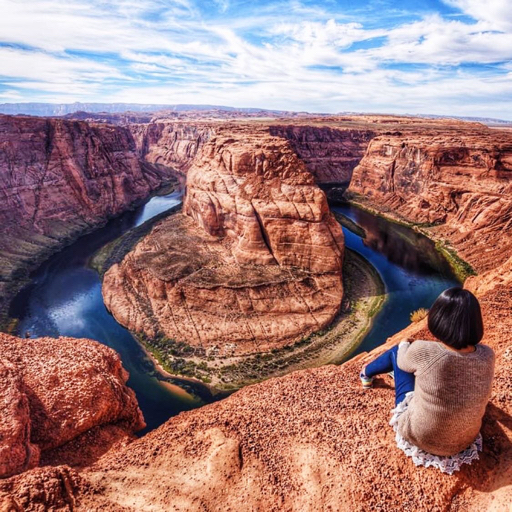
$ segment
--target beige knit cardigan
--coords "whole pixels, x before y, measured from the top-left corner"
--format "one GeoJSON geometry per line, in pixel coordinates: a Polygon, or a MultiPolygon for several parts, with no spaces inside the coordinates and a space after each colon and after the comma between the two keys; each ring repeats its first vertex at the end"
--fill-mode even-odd
{"type": "Polygon", "coordinates": [[[466,353],[457,352],[448,348],[440,342],[418,340],[410,344],[401,342],[398,352],[398,366],[403,370],[415,374],[415,383],[414,394],[407,409],[400,417],[398,423],[398,432],[405,440],[427,452],[443,456],[453,455],[467,448],[475,439],[480,431],[482,420],[491,391],[495,358],[493,350],[487,346],[479,344],[474,352],[466,353]]]}

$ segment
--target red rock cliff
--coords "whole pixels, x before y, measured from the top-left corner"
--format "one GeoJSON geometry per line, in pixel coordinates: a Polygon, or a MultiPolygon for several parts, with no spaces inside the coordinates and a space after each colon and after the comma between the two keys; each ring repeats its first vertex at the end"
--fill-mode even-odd
{"type": "Polygon", "coordinates": [[[512,252],[512,133],[460,123],[459,130],[447,132],[441,127],[436,131],[382,135],[372,140],[364,157],[354,171],[349,190],[360,194],[362,200],[385,212],[392,212],[411,222],[435,224],[427,230],[435,237],[449,240],[455,249],[478,270],[485,270],[505,261],[512,252]]]}
{"type": "Polygon", "coordinates": [[[291,145],[297,154],[305,163],[308,169],[315,177],[317,184],[348,184],[352,176],[353,169],[358,165],[371,139],[375,136],[375,132],[367,128],[342,128],[325,126],[297,125],[277,126],[272,125],[269,130],[272,135],[279,136],[289,140],[291,145]]]}
{"type": "Polygon", "coordinates": [[[19,280],[27,266],[53,251],[61,244],[94,227],[127,209],[136,202],[146,198],[150,192],[172,177],[167,169],[141,162],[137,154],[134,139],[126,128],[103,125],[91,125],[84,122],[42,118],[0,116],[0,261],[1,311],[8,296],[7,291],[14,280],[19,280]]]}
{"type": "Polygon", "coordinates": [[[290,343],[328,324],[338,311],[342,297],[341,271],[344,243],[341,229],[330,214],[324,194],[316,187],[312,176],[284,139],[269,136],[267,131],[231,128],[204,145],[188,174],[184,211],[187,216],[177,215],[159,224],[120,264],[111,268],[105,276],[103,291],[105,302],[118,321],[132,329],[153,336],[161,334],[206,350],[214,349],[223,354],[245,354],[264,351],[290,343]]]}
{"type": "MultiPolygon", "coordinates": [[[[496,378],[483,426],[484,450],[480,460],[449,477],[432,468],[418,468],[396,448],[388,421],[394,398],[392,381],[387,377],[378,380],[373,391],[362,391],[358,378],[361,360],[299,372],[245,388],[223,401],[175,417],[160,428],[120,450],[111,452],[79,474],[63,466],[38,468],[0,482],[0,503],[6,510],[104,510],[121,511],[158,510],[217,510],[314,511],[323,510],[392,512],[402,510],[466,512],[509,511],[512,498],[512,355],[510,343],[512,292],[512,260],[498,250],[507,239],[507,220],[496,216],[479,231],[487,237],[487,246],[477,248],[484,255],[481,266],[490,268],[483,274],[472,278],[466,283],[480,298],[486,326],[485,340],[496,352],[496,378]]],[[[354,187],[372,192],[373,204],[383,209],[397,206],[398,212],[414,221],[429,220],[414,201],[414,176],[421,177],[424,188],[417,188],[433,206],[443,205],[440,192],[449,193],[452,178],[455,190],[463,189],[456,172],[461,172],[475,195],[479,178],[485,186],[482,201],[507,199],[498,186],[506,185],[509,167],[506,144],[499,147],[499,165],[491,163],[486,175],[481,166],[457,164],[453,174],[435,164],[428,173],[421,155],[429,151],[425,138],[421,147],[396,161],[399,167],[419,166],[422,172],[414,173],[390,193],[388,167],[363,167],[354,187]]],[[[182,236],[198,236],[199,255],[220,253],[229,255],[235,269],[236,261],[230,247],[238,242],[238,226],[256,226],[250,215],[238,215],[238,196],[244,205],[244,170],[256,165],[263,169],[266,159],[238,159],[240,141],[220,138],[227,152],[196,187],[196,203],[189,206],[199,219],[221,219],[211,226],[231,225],[223,238],[200,231],[190,218],[182,217],[176,227],[187,229],[182,236]],[[236,189],[236,211],[216,188],[218,182],[207,178],[219,174],[227,180],[219,190],[231,190],[232,181],[243,184],[236,189]],[[230,176],[228,162],[253,162],[230,176]]],[[[167,251],[181,240],[178,233],[166,243],[169,231],[163,226],[152,242],[144,241],[126,272],[140,275],[145,249],[149,260],[155,262],[153,273],[165,284],[156,287],[152,297],[164,296],[175,271],[165,260],[167,251]]],[[[13,444],[24,447],[29,442],[22,423],[29,400],[19,399],[19,413],[5,407],[15,427],[9,427],[13,444]]],[[[0,368],[0,376],[8,393],[16,398],[22,388],[22,377],[15,377],[15,364],[11,361],[0,368]]],[[[441,226],[455,244],[464,225],[469,229],[470,223],[450,210],[441,226]]],[[[393,344],[405,336],[429,337],[423,324],[415,324],[389,341],[393,344]]],[[[246,231],[258,258],[266,254],[260,237],[251,229],[246,231]]],[[[190,251],[175,266],[195,265],[195,251],[190,251]]],[[[392,151],[402,150],[400,134],[384,137],[393,139],[392,151]]],[[[27,464],[26,450],[16,449],[16,461],[27,464]]],[[[386,150],[383,155],[374,154],[374,163],[385,162],[386,150]]],[[[472,254],[469,245],[461,242],[455,246],[472,254]]],[[[270,150],[262,147],[263,156],[270,150]]]]}
{"type": "Polygon", "coordinates": [[[140,157],[151,163],[169,167],[183,174],[187,172],[193,160],[203,144],[209,140],[215,132],[214,125],[205,123],[153,121],[146,124],[130,124],[129,128],[136,142],[140,157]]]}

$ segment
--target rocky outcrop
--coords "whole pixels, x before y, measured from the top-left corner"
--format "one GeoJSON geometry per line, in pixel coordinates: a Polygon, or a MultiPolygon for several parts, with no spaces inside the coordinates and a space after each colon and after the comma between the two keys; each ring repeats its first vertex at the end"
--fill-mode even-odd
{"type": "Polygon", "coordinates": [[[39,458],[39,449],[30,442],[30,425],[28,399],[22,389],[22,381],[14,366],[5,359],[0,359],[0,383],[2,391],[0,398],[1,419],[0,424],[0,477],[10,476],[38,464],[39,458]]]}
{"type": "Polygon", "coordinates": [[[422,132],[381,135],[372,140],[364,157],[354,171],[349,190],[358,194],[359,199],[379,210],[399,216],[407,221],[424,224],[430,235],[440,239],[449,240],[455,249],[479,271],[487,270],[506,260],[512,251],[512,133],[504,131],[491,130],[482,126],[478,128],[460,123],[459,130],[447,132],[442,127],[435,132],[428,130],[422,132]]]}
{"type": "Polygon", "coordinates": [[[94,442],[89,442],[86,448],[78,451],[81,436],[93,430],[94,436],[88,435],[88,441],[101,437],[95,429],[102,427],[109,429],[110,444],[128,437],[145,426],[133,391],[126,387],[127,373],[123,368],[118,355],[112,350],[96,342],[81,339],[59,338],[22,339],[0,333],[0,377],[2,384],[0,419],[0,478],[24,471],[38,464],[40,451],[44,457],[59,460],[52,451],[60,447],[60,458],[67,458],[65,446],[72,452],[76,465],[89,463],[106,450],[105,444],[106,436],[102,437],[103,444],[98,444],[94,453],[94,442]],[[111,435],[113,426],[116,430],[116,435],[111,435]]]}
{"type": "Polygon", "coordinates": [[[214,125],[205,123],[155,121],[145,124],[130,124],[129,128],[136,142],[140,157],[146,161],[154,164],[167,166],[182,174],[186,174],[199,150],[215,133],[214,125]]]}
{"type": "Polygon", "coordinates": [[[227,135],[218,135],[205,145],[188,174],[184,212],[161,223],[119,265],[115,265],[106,273],[103,288],[104,301],[118,321],[131,329],[151,336],[160,335],[224,355],[244,354],[265,351],[291,343],[328,324],[338,311],[342,298],[341,269],[344,244],[341,228],[330,214],[324,194],[315,186],[313,178],[286,142],[265,132],[232,129],[227,135]]]}
{"type": "Polygon", "coordinates": [[[51,253],[61,245],[124,211],[135,203],[144,199],[155,189],[172,178],[168,169],[141,162],[137,154],[134,140],[128,129],[104,125],[91,125],[83,122],[40,118],[0,116],[0,223],[1,227],[0,248],[0,310],[4,309],[12,287],[18,285],[27,268],[51,253]]]}
{"type": "Polygon", "coordinates": [[[357,166],[363,156],[370,141],[377,133],[367,128],[349,128],[324,126],[296,125],[277,126],[270,125],[270,134],[287,139],[297,154],[305,163],[307,168],[314,176],[318,184],[341,185],[348,185],[352,176],[353,169],[357,166]]]}

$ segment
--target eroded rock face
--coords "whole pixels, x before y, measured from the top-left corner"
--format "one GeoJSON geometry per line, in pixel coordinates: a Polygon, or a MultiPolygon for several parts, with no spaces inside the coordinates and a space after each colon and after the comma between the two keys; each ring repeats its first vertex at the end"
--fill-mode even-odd
{"type": "MultiPolygon", "coordinates": [[[[65,467],[37,468],[0,482],[0,506],[8,510],[152,510],[227,510],[312,511],[323,510],[362,511],[431,510],[476,512],[508,510],[512,499],[512,380],[512,352],[510,342],[512,327],[512,260],[500,250],[508,236],[506,217],[496,217],[477,231],[486,237],[488,247],[476,246],[474,254],[483,255],[481,265],[490,269],[466,282],[481,302],[486,327],[485,342],[496,351],[496,374],[491,399],[483,424],[484,450],[479,460],[451,477],[431,468],[418,468],[395,447],[393,430],[387,425],[394,400],[393,382],[384,376],[370,392],[361,390],[358,375],[361,365],[378,351],[346,364],[298,372],[241,390],[224,401],[181,414],[147,436],[108,455],[79,475],[65,467]]],[[[238,263],[237,257],[253,253],[255,258],[268,258],[273,245],[265,252],[265,238],[250,226],[262,225],[244,213],[247,198],[237,191],[234,210],[216,189],[216,179],[208,181],[209,169],[204,169],[205,176],[196,189],[195,203],[188,205],[199,222],[216,227],[222,235],[207,232],[189,217],[175,218],[176,235],[160,226],[129,255],[131,264],[124,268],[140,291],[146,283],[162,282],[146,292],[151,296],[146,304],[163,304],[162,297],[181,284],[168,286],[178,276],[189,275],[187,279],[215,292],[209,297],[215,309],[225,298],[212,283],[239,287],[239,272],[250,276],[249,269],[260,269],[259,264],[238,263]],[[180,230],[186,247],[191,240],[200,248],[176,260],[172,249],[179,241],[180,230]],[[235,251],[241,233],[247,233],[250,243],[235,251]],[[209,262],[218,255],[221,271],[209,262]],[[152,271],[141,273],[150,261],[152,271]],[[208,271],[204,276],[196,269],[202,267],[208,271]],[[166,262],[168,250],[173,256],[166,262]]],[[[404,179],[393,193],[379,187],[389,186],[385,169],[372,176],[367,167],[370,186],[359,180],[357,187],[372,189],[375,206],[394,208],[394,193],[401,192],[396,208],[412,220],[423,218],[414,207],[414,183],[404,179]]],[[[495,183],[504,184],[508,159],[499,157],[500,165],[487,173],[462,165],[466,183],[475,191],[478,179],[485,185],[483,198],[507,199],[495,183]],[[502,177],[491,183],[490,175],[499,170],[502,177]]],[[[455,244],[460,230],[471,225],[461,214],[472,210],[465,202],[466,208],[447,212],[446,223],[436,228],[455,244]]],[[[435,165],[426,173],[420,158],[421,170],[416,174],[426,181],[419,194],[450,190],[448,173],[439,178],[435,165]]],[[[421,322],[394,336],[390,344],[408,336],[427,339],[430,335],[421,322]]],[[[9,377],[15,357],[0,372],[1,383],[15,382],[9,393],[16,397],[21,385],[9,377]]],[[[401,164],[406,169],[422,151],[413,151],[401,164]]],[[[222,162],[239,161],[232,151],[226,151],[222,162]]],[[[232,179],[244,190],[243,176],[234,175],[232,179]]],[[[457,190],[462,189],[463,180],[454,173],[457,190]]],[[[472,255],[470,244],[456,245],[472,255]]],[[[287,258],[285,246],[276,252],[287,258]]],[[[281,265],[265,264],[267,270],[281,265]]],[[[257,270],[251,279],[261,278],[257,270]]],[[[227,178],[225,171],[213,170],[227,178]]]]}
{"type": "Polygon", "coordinates": [[[151,163],[172,168],[185,175],[199,150],[215,133],[215,129],[213,125],[205,123],[177,122],[155,121],[145,124],[130,124],[129,128],[136,142],[140,157],[151,163]]]}
{"type": "Polygon", "coordinates": [[[0,222],[2,235],[0,239],[0,273],[1,289],[0,310],[4,307],[12,283],[19,280],[28,266],[54,251],[63,243],[100,224],[109,218],[122,212],[135,203],[146,198],[153,190],[172,178],[168,169],[141,162],[137,154],[134,139],[126,128],[103,125],[93,125],[77,121],[23,117],[0,116],[0,222]]]}
{"type": "Polygon", "coordinates": [[[14,366],[8,360],[0,359],[0,384],[2,391],[0,395],[0,409],[1,413],[0,428],[0,477],[10,476],[38,464],[39,458],[39,448],[30,442],[30,415],[27,396],[23,391],[21,379],[14,366]]]}
{"type": "Polygon", "coordinates": [[[294,341],[328,324],[339,309],[342,297],[341,271],[344,243],[341,229],[330,214],[324,194],[315,186],[313,178],[285,141],[262,132],[244,131],[216,137],[206,144],[188,173],[184,215],[177,215],[159,224],[124,260],[106,272],[103,289],[105,303],[119,321],[131,329],[153,336],[159,334],[206,350],[214,349],[223,354],[245,354],[268,350],[294,341]]]}
{"type": "Polygon", "coordinates": [[[38,463],[40,450],[44,453],[64,445],[96,427],[115,425],[127,435],[142,429],[145,425],[133,391],[125,386],[128,375],[122,366],[118,355],[112,350],[96,342],[81,339],[59,338],[22,339],[0,333],[0,377],[2,381],[2,407],[0,411],[0,476],[6,476],[23,471],[38,463]]]}
{"type": "Polygon", "coordinates": [[[317,184],[339,184],[348,185],[351,179],[353,170],[359,163],[364,154],[369,143],[376,133],[368,129],[344,129],[326,126],[290,125],[286,126],[270,126],[270,133],[287,139],[297,154],[305,163],[308,169],[315,177],[317,184]]]}
{"type": "Polygon", "coordinates": [[[485,270],[505,261],[512,251],[512,133],[480,127],[477,131],[474,127],[467,128],[462,122],[459,131],[443,133],[442,128],[436,132],[382,135],[372,140],[364,157],[354,173],[349,190],[360,194],[363,201],[368,201],[377,209],[398,214],[409,221],[434,225],[428,229],[435,237],[449,240],[464,259],[469,261],[479,270],[485,270]]]}

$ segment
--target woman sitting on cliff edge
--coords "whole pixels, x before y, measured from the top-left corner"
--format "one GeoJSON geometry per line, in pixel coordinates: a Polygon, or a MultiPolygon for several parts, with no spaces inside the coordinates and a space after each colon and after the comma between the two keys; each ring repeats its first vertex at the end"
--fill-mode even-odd
{"type": "Polygon", "coordinates": [[[482,447],[480,431],[482,420],[491,391],[495,357],[492,348],[479,344],[483,334],[483,323],[479,302],[470,291],[455,287],[442,292],[428,313],[428,325],[430,332],[440,341],[403,341],[364,367],[360,376],[364,388],[371,388],[373,376],[394,371],[396,403],[390,423],[396,432],[397,446],[411,457],[416,465],[433,466],[449,474],[460,469],[461,465],[477,459],[482,447]]]}

